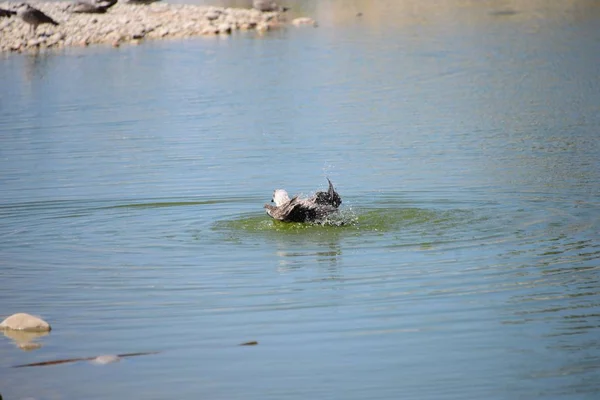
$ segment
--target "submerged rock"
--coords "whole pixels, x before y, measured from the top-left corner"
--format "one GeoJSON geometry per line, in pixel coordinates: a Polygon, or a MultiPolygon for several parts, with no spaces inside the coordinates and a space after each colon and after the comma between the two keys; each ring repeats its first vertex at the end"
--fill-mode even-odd
{"type": "Polygon", "coordinates": [[[13,366],[13,368],[18,368],[40,366],[48,366],[61,364],[70,363],[81,361],[87,361],[101,365],[110,363],[119,362],[121,358],[139,356],[144,355],[157,354],[160,352],[139,352],[135,353],[130,353],[114,355],[106,355],[94,357],[85,357],[66,359],[46,361],[39,362],[26,364],[18,365],[13,366]]]}
{"type": "Polygon", "coordinates": [[[46,332],[51,330],[50,324],[38,317],[25,313],[18,313],[10,316],[0,323],[0,330],[19,330],[33,332],[46,332]]]}
{"type": "Polygon", "coordinates": [[[89,361],[94,364],[103,365],[118,362],[122,359],[118,356],[116,355],[101,355],[89,361]]]}

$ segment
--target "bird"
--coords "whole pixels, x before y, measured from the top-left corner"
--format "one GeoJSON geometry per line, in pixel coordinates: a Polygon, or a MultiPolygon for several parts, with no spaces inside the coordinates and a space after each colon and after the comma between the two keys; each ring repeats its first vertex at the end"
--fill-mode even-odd
{"type": "Polygon", "coordinates": [[[102,14],[106,13],[107,10],[114,5],[118,1],[114,0],[108,1],[97,1],[92,3],[85,1],[78,1],[68,6],[68,11],[72,13],[102,14]]]}
{"type": "Polygon", "coordinates": [[[128,0],[127,3],[127,4],[136,5],[148,5],[161,0],[128,0]]]}
{"type": "Polygon", "coordinates": [[[107,9],[115,5],[118,1],[119,0],[94,0],[93,3],[94,4],[101,7],[106,7],[107,9]]]}
{"type": "Polygon", "coordinates": [[[309,198],[301,198],[297,195],[290,199],[288,193],[283,189],[277,189],[274,191],[272,201],[276,205],[266,204],[264,206],[268,215],[277,220],[285,222],[319,222],[337,211],[342,202],[341,198],[335,190],[331,181],[327,178],[329,185],[328,192],[319,191],[309,198]]]}
{"type": "Polygon", "coordinates": [[[78,1],[68,6],[68,11],[72,13],[102,14],[106,13],[108,9],[117,3],[117,0],[108,0],[106,1],[95,1],[91,2],[83,1],[78,1]]]}
{"type": "Polygon", "coordinates": [[[56,21],[41,11],[25,3],[22,3],[17,6],[17,15],[25,22],[31,26],[32,33],[34,34],[38,26],[42,24],[51,24],[56,26],[59,25],[56,21]]]}
{"type": "Polygon", "coordinates": [[[275,11],[284,12],[289,10],[289,8],[278,5],[276,1],[272,0],[253,0],[253,8],[259,11],[264,12],[271,12],[275,11]]]}
{"type": "Polygon", "coordinates": [[[14,15],[16,15],[16,11],[8,10],[0,8],[0,18],[5,17],[10,17],[14,15]]]}

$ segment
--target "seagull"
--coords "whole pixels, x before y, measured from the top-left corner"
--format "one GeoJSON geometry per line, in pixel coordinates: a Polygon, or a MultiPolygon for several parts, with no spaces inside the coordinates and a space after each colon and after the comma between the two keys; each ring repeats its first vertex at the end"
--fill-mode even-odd
{"type": "Polygon", "coordinates": [[[127,4],[136,5],[148,5],[161,0],[128,0],[127,3],[127,4]]]}
{"type": "Polygon", "coordinates": [[[60,25],[50,17],[39,10],[25,3],[22,3],[17,6],[17,15],[25,22],[31,26],[32,33],[34,34],[38,26],[44,24],[60,25]]]}
{"type": "Polygon", "coordinates": [[[16,15],[16,11],[8,10],[0,8],[0,18],[3,17],[10,17],[14,15],[16,15]]]}
{"type": "Polygon", "coordinates": [[[108,1],[96,1],[92,3],[85,1],[78,1],[68,6],[68,10],[72,13],[105,14],[107,10],[115,4],[117,3],[117,0],[110,0],[108,1]]]}
{"type": "Polygon", "coordinates": [[[96,6],[103,7],[107,8],[107,9],[115,5],[118,1],[119,0],[94,0],[93,2],[96,6]]]}
{"type": "Polygon", "coordinates": [[[275,11],[284,12],[288,10],[289,10],[289,8],[280,6],[275,2],[277,1],[269,0],[253,0],[253,8],[254,8],[259,11],[264,12],[271,12],[275,11]]]}
{"type": "Polygon", "coordinates": [[[318,192],[313,196],[309,198],[299,198],[297,195],[290,199],[288,193],[282,189],[275,190],[273,195],[272,202],[276,205],[265,204],[264,207],[268,215],[277,220],[288,222],[317,222],[322,220],[329,215],[337,211],[342,202],[341,198],[334,188],[330,180],[327,178],[329,184],[329,188],[327,192],[318,192]]]}

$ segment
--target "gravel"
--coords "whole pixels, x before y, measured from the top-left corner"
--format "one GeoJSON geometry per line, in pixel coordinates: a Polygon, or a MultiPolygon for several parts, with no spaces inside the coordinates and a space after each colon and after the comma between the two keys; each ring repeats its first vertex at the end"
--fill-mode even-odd
{"type": "MultiPolygon", "coordinates": [[[[56,26],[45,24],[39,26],[35,34],[31,34],[31,28],[17,16],[6,18],[0,18],[0,52],[12,52],[37,51],[49,48],[60,48],[68,46],[86,46],[94,44],[107,44],[117,47],[125,43],[139,44],[142,40],[166,38],[183,38],[207,35],[229,35],[238,30],[254,30],[261,32],[281,27],[285,22],[284,14],[277,12],[261,12],[254,9],[227,8],[210,6],[171,4],[159,2],[148,5],[135,5],[119,2],[108,10],[106,14],[76,14],[68,12],[68,7],[73,2],[37,2],[29,4],[43,12],[60,24],[56,26]]],[[[0,8],[13,10],[18,3],[13,2],[0,3],[0,8]]]]}

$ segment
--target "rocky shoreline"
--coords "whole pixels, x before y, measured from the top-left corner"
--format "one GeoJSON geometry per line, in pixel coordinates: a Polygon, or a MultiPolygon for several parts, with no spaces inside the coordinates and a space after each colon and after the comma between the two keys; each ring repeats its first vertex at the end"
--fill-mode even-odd
{"type": "MultiPolygon", "coordinates": [[[[46,24],[40,25],[35,33],[31,32],[30,26],[17,16],[0,18],[0,52],[11,52],[36,51],[48,48],[59,48],[71,46],[87,46],[93,44],[107,44],[117,47],[125,42],[135,44],[147,39],[172,38],[182,38],[207,35],[228,35],[235,31],[252,30],[262,32],[281,27],[285,22],[285,14],[277,12],[263,12],[253,9],[242,9],[192,5],[172,4],[160,2],[147,5],[136,5],[120,2],[112,7],[104,14],[72,14],[68,9],[72,2],[37,2],[30,4],[55,20],[60,25],[56,26],[46,24]]],[[[312,19],[304,18],[291,22],[297,24],[316,25],[312,19]]],[[[0,8],[13,10],[17,3],[11,2],[0,3],[0,8]]]]}

